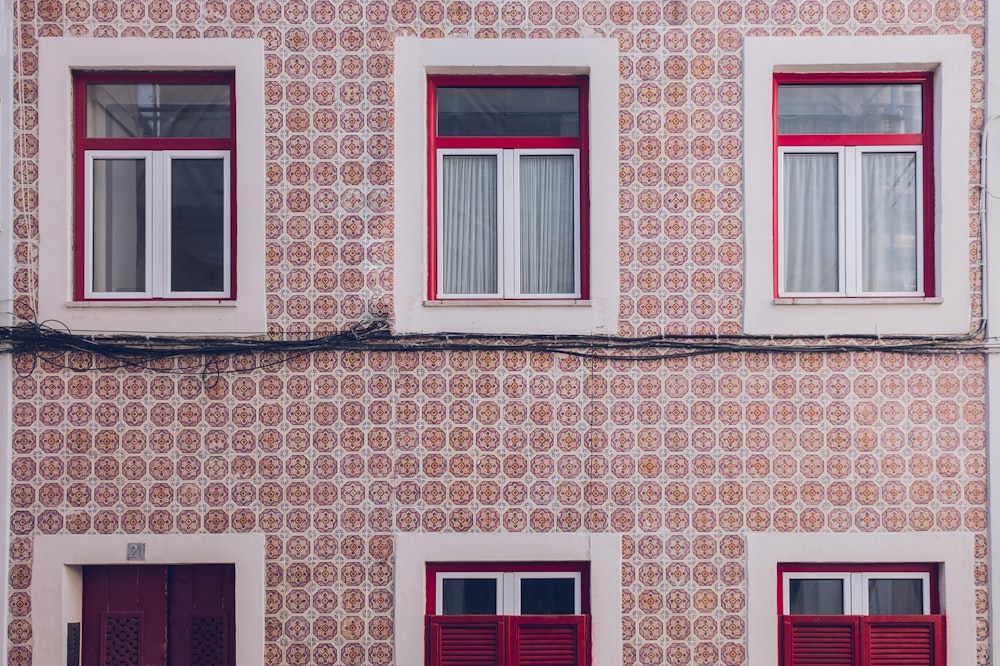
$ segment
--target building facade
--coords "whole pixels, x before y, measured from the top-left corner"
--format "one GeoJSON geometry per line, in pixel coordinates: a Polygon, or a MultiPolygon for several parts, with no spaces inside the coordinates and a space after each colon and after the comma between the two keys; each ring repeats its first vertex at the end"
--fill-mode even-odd
{"type": "Polygon", "coordinates": [[[982,0],[822,0],[441,2],[328,0],[46,0],[4,3],[9,31],[0,99],[4,173],[13,184],[0,198],[10,321],[3,331],[4,466],[6,662],[12,666],[82,663],[340,664],[551,663],[601,666],[809,664],[809,649],[853,663],[906,651],[915,663],[969,666],[990,662],[989,377],[987,282],[988,166],[987,4],[982,0]]]}

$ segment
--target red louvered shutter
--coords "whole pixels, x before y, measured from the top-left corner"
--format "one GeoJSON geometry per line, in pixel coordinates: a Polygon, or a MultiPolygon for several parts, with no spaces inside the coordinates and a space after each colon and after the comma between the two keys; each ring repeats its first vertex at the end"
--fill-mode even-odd
{"type": "Polygon", "coordinates": [[[782,617],[782,666],[859,666],[859,618],[855,616],[803,616],[787,615],[782,617]]]}
{"type": "Polygon", "coordinates": [[[427,666],[505,666],[505,618],[500,616],[467,615],[463,616],[443,616],[435,615],[426,617],[427,666]]]}
{"type": "Polygon", "coordinates": [[[939,615],[917,615],[915,616],[875,616],[863,617],[861,626],[863,653],[862,666],[944,666],[944,617],[939,615]]]}
{"type": "Polygon", "coordinates": [[[555,616],[508,616],[509,649],[509,666],[586,666],[588,659],[588,616],[578,615],[555,616]]]}

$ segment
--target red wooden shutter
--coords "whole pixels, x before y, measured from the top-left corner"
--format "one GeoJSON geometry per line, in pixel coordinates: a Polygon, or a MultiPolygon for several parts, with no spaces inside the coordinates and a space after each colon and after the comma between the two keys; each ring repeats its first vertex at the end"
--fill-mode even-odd
{"type": "Polygon", "coordinates": [[[509,666],[586,666],[588,651],[588,617],[581,615],[568,615],[564,616],[508,616],[509,666]]]}
{"type": "Polygon", "coordinates": [[[426,617],[426,645],[428,666],[506,666],[504,637],[505,633],[505,618],[501,616],[469,615],[465,616],[448,616],[434,615],[426,617]]]}
{"type": "Polygon", "coordinates": [[[920,615],[918,616],[871,616],[862,618],[861,629],[863,653],[862,666],[944,666],[944,617],[939,615],[920,615]]]}
{"type": "Polygon", "coordinates": [[[782,666],[859,666],[859,616],[806,616],[784,615],[782,619],[782,666]]]}

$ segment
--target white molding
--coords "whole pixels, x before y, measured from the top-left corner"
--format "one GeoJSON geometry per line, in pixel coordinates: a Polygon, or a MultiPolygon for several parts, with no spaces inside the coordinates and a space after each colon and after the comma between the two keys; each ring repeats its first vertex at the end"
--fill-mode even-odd
{"type": "Polygon", "coordinates": [[[263,42],[259,39],[182,39],[126,38],[107,39],[55,37],[39,39],[39,182],[46,184],[39,203],[39,250],[38,321],[53,320],[75,332],[195,335],[250,335],[266,332],[265,257],[265,226],[264,71],[263,42]],[[73,302],[73,165],[72,70],[235,70],[237,139],[236,164],[237,300],[158,303],[73,302]]]}
{"type": "Polygon", "coordinates": [[[394,328],[399,333],[457,332],[507,334],[616,334],[618,325],[619,296],[618,171],[618,47],[615,38],[552,39],[426,39],[398,36],[395,43],[395,105],[407,112],[395,115],[395,203],[394,328]],[[589,78],[589,166],[590,198],[589,301],[530,302],[530,306],[509,302],[485,301],[481,304],[426,301],[427,269],[427,75],[432,74],[586,74],[589,78]]]}
{"type": "MultiPolygon", "coordinates": [[[[1000,12],[994,2],[986,12],[985,79],[985,120],[982,137],[983,152],[986,159],[980,163],[982,181],[986,186],[987,192],[980,192],[980,223],[985,235],[983,255],[984,259],[984,312],[987,317],[987,338],[995,338],[1000,330],[997,319],[1000,314],[1000,234],[997,226],[1000,222],[1000,209],[995,198],[1000,191],[1000,12]]],[[[987,451],[988,525],[987,529],[989,625],[994,628],[1000,615],[996,606],[1000,597],[1000,519],[997,512],[1000,508],[1000,457],[997,453],[1000,431],[1000,404],[996,399],[1000,393],[1000,358],[993,354],[986,354],[986,407],[987,451]]],[[[1000,655],[1000,631],[989,632],[990,655],[1000,655]]]]}
{"type": "Polygon", "coordinates": [[[976,666],[976,633],[974,567],[974,536],[968,533],[876,534],[836,533],[802,534],[778,533],[751,533],[746,536],[747,571],[747,664],[779,664],[778,646],[777,569],[779,563],[847,563],[854,564],[913,563],[935,563],[941,565],[939,581],[941,613],[947,616],[946,629],[947,663],[951,666],[976,666]]]}
{"type": "Polygon", "coordinates": [[[66,623],[80,621],[82,612],[82,565],[231,563],[235,565],[236,585],[236,663],[242,666],[264,666],[265,569],[264,565],[265,539],[263,534],[173,535],[137,534],[133,535],[50,535],[34,536],[31,592],[33,635],[32,655],[35,666],[63,666],[66,662],[66,623]],[[126,561],[126,546],[133,542],[144,542],[146,558],[143,562],[126,561]]]}
{"type": "MultiPolygon", "coordinates": [[[[591,631],[592,653],[590,662],[596,666],[622,666],[621,563],[621,534],[447,534],[401,533],[396,535],[395,552],[395,652],[398,660],[403,655],[424,655],[424,621],[426,605],[426,566],[428,562],[459,562],[500,561],[505,562],[590,561],[591,631]]],[[[422,657],[415,657],[407,661],[415,666],[422,663],[422,657]]]]}
{"type": "Polygon", "coordinates": [[[967,35],[921,35],[865,37],[831,36],[803,37],[746,37],[744,43],[744,282],[744,331],[749,334],[804,335],[874,334],[963,334],[971,329],[969,169],[971,38],[967,35]],[[773,150],[772,101],[774,73],[799,71],[934,71],[934,149],[937,297],[916,302],[912,299],[882,299],[877,303],[797,301],[773,297],[773,229],[772,172],[773,150]]]}

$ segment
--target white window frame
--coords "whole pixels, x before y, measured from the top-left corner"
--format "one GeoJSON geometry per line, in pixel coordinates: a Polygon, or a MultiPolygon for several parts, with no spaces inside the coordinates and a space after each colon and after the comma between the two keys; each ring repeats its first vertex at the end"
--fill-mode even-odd
{"type": "Polygon", "coordinates": [[[867,590],[870,579],[889,579],[918,580],[922,581],[922,614],[930,614],[931,603],[930,592],[930,575],[925,572],[909,572],[871,571],[849,572],[811,571],[799,571],[791,572],[785,571],[782,580],[783,606],[784,614],[788,615],[791,607],[790,601],[790,581],[795,579],[804,580],[826,579],[841,580],[843,587],[844,615],[869,615],[870,600],[867,590]]]}
{"type": "Polygon", "coordinates": [[[743,138],[744,333],[766,335],[943,335],[967,333],[972,326],[969,244],[969,198],[972,186],[967,165],[976,157],[969,151],[971,47],[970,35],[956,35],[855,36],[749,36],[744,39],[743,138]],[[774,74],[788,72],[909,72],[933,71],[933,79],[935,244],[936,296],[885,297],[878,295],[854,298],[783,297],[775,293],[774,169],[760,167],[774,161],[774,74]]]}
{"type": "Polygon", "coordinates": [[[580,227],[581,223],[580,186],[580,153],[578,149],[535,148],[531,149],[450,148],[437,150],[437,178],[436,205],[438,223],[437,246],[438,285],[443,284],[444,258],[444,241],[440,223],[443,214],[444,192],[443,164],[445,157],[454,155],[495,156],[497,163],[497,242],[498,292],[477,294],[461,293],[450,294],[440,289],[437,295],[439,299],[579,299],[581,286],[580,267],[580,227]],[[520,252],[521,211],[520,202],[520,158],[526,155],[555,156],[568,155],[573,157],[574,165],[573,197],[574,201],[574,291],[566,293],[536,294],[522,292],[520,286],[521,259],[520,252]]]}
{"type": "Polygon", "coordinates": [[[473,571],[469,572],[437,572],[435,579],[435,614],[443,615],[443,580],[468,579],[494,579],[496,583],[496,595],[497,605],[494,615],[521,615],[521,581],[525,579],[569,579],[574,581],[574,614],[579,616],[582,612],[581,583],[582,577],[580,572],[536,571],[473,571]]]}
{"type": "Polygon", "coordinates": [[[143,150],[93,150],[85,152],[84,193],[85,233],[85,263],[84,267],[85,297],[89,299],[227,298],[230,291],[231,275],[230,152],[225,150],[165,150],[161,151],[143,150]],[[221,160],[224,174],[222,198],[223,208],[223,267],[224,285],[221,291],[190,292],[170,290],[172,245],[171,162],[175,159],[192,159],[221,160]],[[147,289],[140,292],[107,292],[94,290],[94,199],[93,164],[95,160],[111,160],[116,159],[142,161],[146,164],[145,195],[145,282],[147,289]]]}
{"type": "Polygon", "coordinates": [[[35,305],[38,320],[56,320],[75,332],[97,335],[126,333],[175,335],[258,335],[266,332],[265,257],[265,180],[264,52],[262,39],[198,39],[46,37],[39,39],[39,179],[48,189],[39,199],[38,301],[35,305]],[[232,254],[232,276],[236,281],[235,298],[218,298],[197,292],[192,299],[134,300],[110,299],[101,294],[98,301],[74,301],[74,287],[73,73],[77,71],[191,72],[234,71],[236,129],[234,163],[235,182],[228,183],[235,190],[226,202],[234,201],[238,214],[236,237],[225,245],[232,254]]]}
{"type": "Polygon", "coordinates": [[[924,273],[923,178],[923,151],[920,145],[865,145],[861,146],[784,146],[779,148],[777,157],[778,207],[778,274],[779,296],[796,298],[807,297],[823,298],[850,297],[906,297],[923,296],[922,289],[924,273]],[[885,153],[889,152],[915,154],[916,211],[914,260],[916,268],[916,291],[868,292],[863,290],[863,231],[862,161],[865,153],[885,153]],[[787,225],[784,193],[785,179],[785,154],[837,154],[838,164],[838,247],[839,282],[837,291],[825,292],[796,292],[785,289],[787,265],[786,259],[787,225]]]}
{"type": "Polygon", "coordinates": [[[587,253],[588,275],[580,279],[589,285],[589,298],[472,299],[468,298],[428,299],[428,197],[432,195],[428,186],[429,154],[426,115],[417,113],[397,114],[394,139],[394,228],[396,249],[394,262],[393,327],[397,333],[425,333],[448,332],[499,334],[617,334],[620,292],[619,280],[618,121],[618,42],[613,38],[521,39],[422,38],[401,36],[395,42],[395,80],[394,97],[397,108],[427,109],[427,79],[433,75],[478,75],[536,76],[584,75],[588,76],[588,174],[590,196],[588,210],[588,244],[577,256],[587,253]]]}

